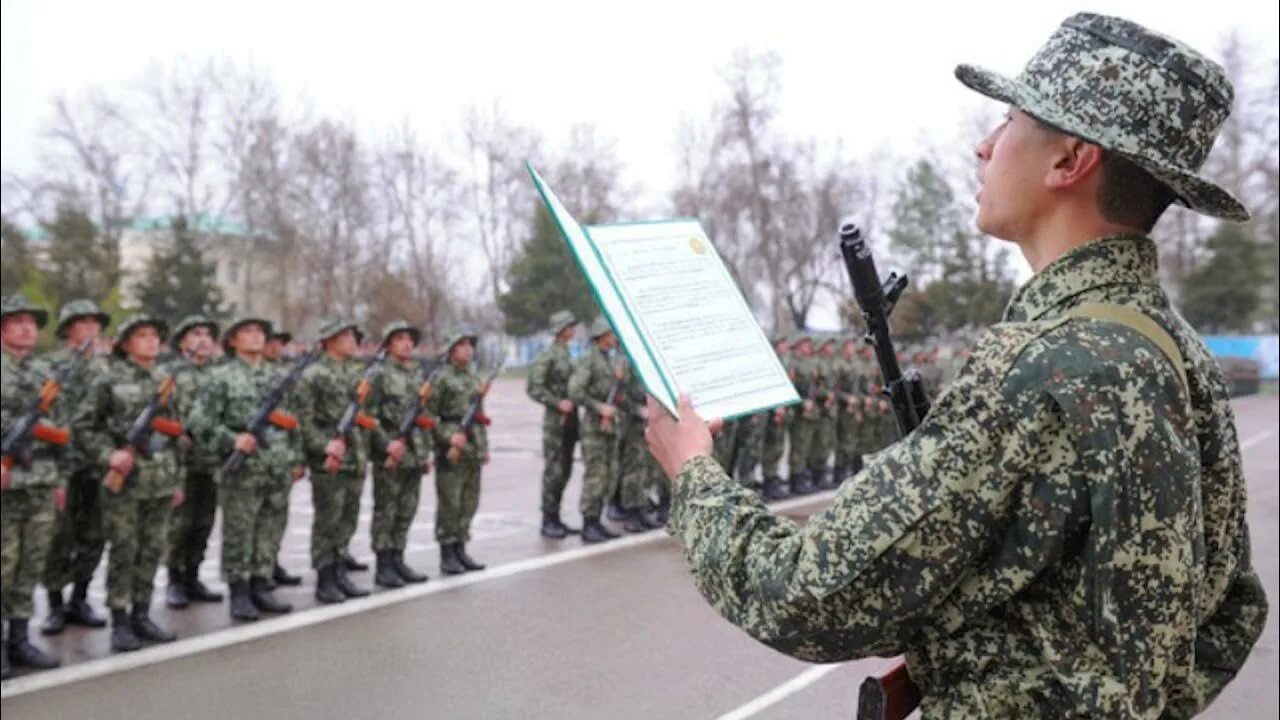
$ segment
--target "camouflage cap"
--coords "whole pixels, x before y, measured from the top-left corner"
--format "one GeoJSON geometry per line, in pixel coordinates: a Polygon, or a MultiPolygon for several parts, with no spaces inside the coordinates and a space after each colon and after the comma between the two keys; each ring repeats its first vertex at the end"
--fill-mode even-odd
{"type": "Polygon", "coordinates": [[[22,313],[29,313],[34,316],[38,327],[42,328],[47,324],[48,312],[44,309],[36,305],[24,296],[20,294],[5,296],[0,304],[0,318],[22,313]]]}
{"type": "Polygon", "coordinates": [[[233,350],[230,345],[230,341],[241,327],[251,324],[256,324],[260,326],[268,339],[272,337],[272,325],[270,321],[264,318],[245,315],[236,317],[228,326],[222,335],[221,340],[222,346],[225,353],[231,354],[233,350]]]}
{"type": "Polygon", "coordinates": [[[220,334],[220,325],[215,321],[203,315],[196,314],[184,317],[177,326],[172,337],[170,342],[172,346],[176,348],[181,342],[185,334],[198,327],[208,327],[215,343],[219,338],[220,334]]]}
{"type": "Polygon", "coordinates": [[[104,330],[110,323],[110,316],[101,310],[97,304],[91,299],[77,299],[67,303],[60,308],[58,324],[55,335],[60,338],[64,337],[66,327],[79,318],[91,317],[97,320],[104,330]]]}
{"type": "Polygon", "coordinates": [[[549,328],[552,333],[557,335],[562,331],[569,327],[577,324],[577,320],[571,312],[564,310],[553,313],[550,317],[549,322],[549,328]]]}
{"type": "Polygon", "coordinates": [[[167,339],[169,331],[167,323],[160,319],[144,314],[136,314],[120,322],[112,353],[122,358],[125,354],[123,346],[132,333],[142,327],[149,326],[156,328],[162,343],[167,339]]]}
{"type": "Polygon", "coordinates": [[[838,341],[838,336],[834,334],[819,337],[816,344],[818,349],[824,348],[828,345],[835,345],[838,341]]]}
{"type": "Polygon", "coordinates": [[[807,341],[812,344],[814,341],[814,336],[810,333],[806,331],[798,331],[790,336],[791,346],[793,349],[802,343],[807,341]]]}
{"type": "Polygon", "coordinates": [[[613,328],[606,317],[602,315],[595,318],[590,325],[590,338],[594,340],[601,337],[606,334],[614,332],[613,328]]]}
{"type": "Polygon", "coordinates": [[[274,327],[269,337],[270,340],[277,340],[283,343],[288,343],[292,341],[293,337],[292,332],[281,330],[276,330],[274,327]]]}
{"type": "Polygon", "coordinates": [[[1065,20],[1015,79],[972,65],[959,65],[954,72],[959,80],[973,90],[1016,107],[1052,127],[1127,158],[1170,188],[1182,204],[1205,215],[1245,222],[1251,215],[1237,198],[1199,173],[1232,106],[1234,90],[1222,67],[1185,44],[1121,18],[1081,12],[1065,20]]]}
{"type": "Polygon", "coordinates": [[[336,317],[331,317],[323,320],[320,325],[318,331],[318,339],[325,342],[344,331],[349,329],[355,331],[357,342],[362,342],[364,337],[364,332],[356,322],[348,319],[336,317]]]}
{"type": "Polygon", "coordinates": [[[421,331],[416,327],[402,320],[398,320],[390,323],[384,328],[382,339],[382,345],[385,346],[389,341],[393,335],[399,332],[409,332],[416,347],[421,338],[421,331]]]}
{"type": "Polygon", "coordinates": [[[453,347],[463,340],[470,340],[474,346],[478,339],[478,334],[468,327],[460,326],[451,329],[446,338],[444,348],[446,352],[451,351],[453,347]]]}

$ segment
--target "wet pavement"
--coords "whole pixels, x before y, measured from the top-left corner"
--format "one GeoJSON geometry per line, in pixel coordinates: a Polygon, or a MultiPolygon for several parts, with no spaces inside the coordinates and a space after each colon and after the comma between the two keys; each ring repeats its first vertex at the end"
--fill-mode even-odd
{"type": "MultiPolygon", "coordinates": [[[[676,543],[660,530],[589,548],[575,538],[554,542],[538,537],[540,415],[516,380],[501,380],[489,400],[493,462],[485,472],[482,500],[469,550],[491,570],[442,580],[432,533],[435,502],[428,475],[407,558],[433,578],[427,584],[315,609],[307,551],[310,521],[309,483],[295,485],[283,561],[305,584],[278,593],[299,608],[290,615],[245,625],[230,622],[225,603],[172,612],[163,606],[163,569],[157,579],[156,618],[178,630],[183,640],[128,655],[111,655],[106,632],[73,628],[46,643],[62,654],[65,668],[4,682],[4,718],[175,718],[312,717],[567,718],[852,717],[862,677],[887,663],[877,658],[833,667],[802,664],[757,644],[717,616],[693,589],[676,543]]],[[[1277,398],[1247,398],[1235,404],[1249,482],[1255,562],[1274,606],[1277,591],[1278,475],[1277,398]]],[[[1277,625],[1274,611],[1249,665],[1205,716],[1219,718],[1277,714],[1277,625]]],[[[367,532],[371,501],[367,488],[353,552],[371,563],[367,532]]],[[[787,503],[785,512],[801,518],[830,500],[829,494],[787,503]]],[[[216,532],[201,576],[219,589],[216,532]]],[[[578,467],[564,504],[564,517],[575,523],[578,467]]],[[[358,583],[371,587],[373,572],[352,574],[358,583]]],[[[101,578],[90,595],[101,607],[101,578]]]]}

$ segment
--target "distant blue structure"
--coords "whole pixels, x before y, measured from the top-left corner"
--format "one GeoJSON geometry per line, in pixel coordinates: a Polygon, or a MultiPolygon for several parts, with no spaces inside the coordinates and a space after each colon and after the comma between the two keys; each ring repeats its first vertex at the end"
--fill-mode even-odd
{"type": "Polygon", "coordinates": [[[1215,357],[1233,357],[1253,360],[1259,364],[1261,377],[1265,379],[1276,379],[1280,374],[1280,335],[1256,335],[1250,336],[1228,335],[1204,336],[1204,342],[1215,357]]]}

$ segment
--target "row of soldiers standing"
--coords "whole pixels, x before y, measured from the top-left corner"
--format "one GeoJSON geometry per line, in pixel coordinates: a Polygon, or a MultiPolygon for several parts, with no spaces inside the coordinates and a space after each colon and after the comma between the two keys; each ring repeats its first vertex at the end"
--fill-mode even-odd
{"type": "Polygon", "coordinates": [[[377,360],[361,363],[355,356],[363,333],[353,321],[333,320],[323,323],[315,350],[291,368],[280,353],[291,338],[261,317],[239,317],[224,330],[203,316],[184,319],[170,338],[165,321],[137,315],[121,323],[109,356],[79,357],[110,321],[91,301],[73,301],[62,308],[56,333],[63,347],[38,358],[32,352],[48,313],[21,296],[4,298],[0,339],[3,350],[3,427],[7,434],[60,369],[75,369],[61,378],[61,394],[20,458],[6,456],[0,506],[3,517],[3,669],[55,667],[59,660],[30,642],[34,585],[44,584],[50,608],[42,632],[57,635],[69,624],[99,629],[108,623],[88,602],[88,586],[105,551],[112,649],[124,652],[176,637],[149,616],[154,576],[162,560],[168,567],[167,605],[180,610],[192,602],[222,602],[223,596],[202,583],[199,573],[219,506],[223,513],[221,571],[230,591],[230,616],[243,622],[292,609],[272,594],[277,585],[302,583],[278,563],[293,482],[309,476],[312,486],[311,563],[317,574],[316,599],[329,604],[368,594],[347,573],[367,568],[349,555],[368,464],[374,469],[372,543],[377,559],[376,584],[391,588],[428,579],[405,564],[404,553],[423,475],[436,467],[437,533],[443,573],[456,574],[484,568],[465,551],[478,501],[481,466],[489,461],[484,414],[475,412],[486,390],[471,365],[476,335],[458,330],[448,338],[439,367],[427,368],[413,356],[420,332],[403,322],[386,327],[377,360]],[[263,427],[249,427],[273,393],[276,400],[263,427]],[[354,406],[361,412],[341,433],[343,417],[354,406]],[[213,362],[212,344],[221,340],[226,357],[213,362]],[[174,350],[172,361],[162,359],[166,340],[174,350]],[[231,472],[232,454],[244,461],[231,472]]]}
{"type": "MultiPolygon", "coordinates": [[[[562,497],[572,469],[574,447],[580,438],[585,468],[579,504],[583,540],[591,544],[619,536],[600,521],[606,504],[609,518],[623,523],[627,532],[640,532],[665,525],[670,499],[668,480],[645,447],[645,389],[623,355],[615,352],[617,340],[605,318],[597,318],[590,327],[591,346],[575,364],[568,351],[578,323],[570,313],[561,310],[549,319],[555,342],[535,360],[528,377],[526,394],[545,408],[543,421],[542,536],[559,539],[579,531],[560,520],[562,497]]],[[[742,484],[757,491],[766,501],[834,489],[862,468],[862,457],[897,441],[899,433],[891,405],[881,389],[879,367],[870,348],[857,337],[818,336],[803,332],[774,338],[775,349],[801,400],[798,404],[727,421],[715,437],[715,459],[742,484]],[[788,475],[781,473],[785,456],[788,475]]],[[[899,354],[899,361],[917,367],[927,388],[938,393],[968,355],[963,348],[944,361],[937,346],[899,354]]]]}

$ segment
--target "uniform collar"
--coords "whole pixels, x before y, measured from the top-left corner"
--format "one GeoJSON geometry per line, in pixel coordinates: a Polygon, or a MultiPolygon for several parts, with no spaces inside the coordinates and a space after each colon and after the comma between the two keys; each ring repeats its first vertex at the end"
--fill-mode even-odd
{"type": "Polygon", "coordinates": [[[1074,304],[1072,300],[1091,290],[1112,285],[1157,285],[1157,249],[1153,241],[1144,236],[1122,235],[1102,238],[1074,248],[1053,261],[1014,293],[1004,313],[1004,320],[1008,322],[1024,322],[1041,320],[1074,304]]]}

